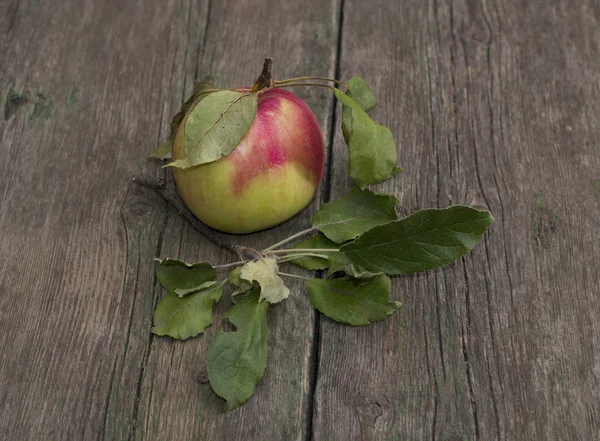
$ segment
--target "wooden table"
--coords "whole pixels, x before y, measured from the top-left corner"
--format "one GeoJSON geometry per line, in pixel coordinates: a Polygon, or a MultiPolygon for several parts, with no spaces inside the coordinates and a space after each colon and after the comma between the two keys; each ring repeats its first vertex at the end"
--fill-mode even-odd
{"type": "MultiPolygon", "coordinates": [[[[587,440],[600,439],[600,5],[597,0],[404,0],[205,1],[87,0],[3,0],[0,4],[0,328],[0,439],[5,440],[587,440]],[[205,358],[214,327],[204,336],[180,343],[150,334],[153,308],[162,294],[154,276],[152,259],[159,255],[226,263],[231,257],[198,234],[156,195],[131,183],[133,175],[169,176],[146,155],[167,136],[170,120],[197,80],[209,78],[219,86],[252,84],[266,55],[275,58],[275,78],[308,75],[366,78],[381,101],[372,117],[394,131],[404,173],[376,188],[398,194],[404,212],[459,203],[487,207],[497,221],[474,251],[453,265],[426,274],[393,279],[393,298],[406,306],[382,323],[356,328],[339,325],[313,311],[301,280],[291,284],[292,298],[269,311],[270,349],[267,373],[248,403],[227,415],[206,382],[205,358]]],[[[265,246],[310,225],[310,211],[350,189],[339,111],[328,90],[297,90],[319,118],[328,142],[329,169],[316,199],[305,213],[272,230],[238,239],[244,245],[265,246]]],[[[228,298],[215,311],[220,315],[229,305],[228,298]]]]}

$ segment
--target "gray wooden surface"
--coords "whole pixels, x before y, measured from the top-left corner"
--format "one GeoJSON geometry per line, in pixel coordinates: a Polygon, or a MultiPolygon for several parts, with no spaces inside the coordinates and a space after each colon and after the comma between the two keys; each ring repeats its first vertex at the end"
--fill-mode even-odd
{"type": "MultiPolygon", "coordinates": [[[[600,4],[594,0],[416,0],[196,1],[3,0],[0,4],[0,262],[0,440],[529,440],[600,440],[600,155],[600,4]],[[381,100],[372,117],[390,127],[398,140],[399,161],[406,172],[377,188],[398,194],[404,212],[461,202],[491,209],[497,221],[481,245],[456,264],[422,275],[394,279],[393,298],[406,306],[384,322],[361,328],[344,327],[314,313],[301,282],[291,284],[292,298],[271,310],[269,367],[253,398],[240,409],[223,415],[221,401],[209,391],[204,365],[210,335],[178,343],[149,334],[153,308],[162,294],[153,275],[153,256],[168,256],[225,263],[230,257],[197,234],[156,196],[130,183],[134,174],[169,176],[144,155],[167,136],[169,122],[195,81],[210,78],[218,85],[246,85],[255,79],[267,54],[275,59],[274,76],[364,76],[381,100]]],[[[347,158],[331,93],[319,90],[296,90],[317,115],[328,141],[330,168],[317,198],[304,213],[279,227],[238,240],[247,245],[265,246],[309,225],[311,210],[348,190],[347,158]]],[[[218,316],[229,304],[225,300],[216,310],[218,316]]]]}

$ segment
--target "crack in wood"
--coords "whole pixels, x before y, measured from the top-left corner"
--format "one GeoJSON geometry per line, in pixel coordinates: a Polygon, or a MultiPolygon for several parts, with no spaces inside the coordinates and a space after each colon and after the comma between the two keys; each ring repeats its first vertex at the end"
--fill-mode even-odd
{"type": "MultiPolygon", "coordinates": [[[[144,354],[142,358],[140,371],[136,386],[136,391],[131,423],[129,438],[130,441],[135,440],[135,435],[137,428],[137,423],[139,411],[139,406],[142,393],[142,387],[144,379],[145,370],[147,366],[151,351],[154,339],[154,335],[151,331],[144,354]]],[[[160,228],[157,242],[155,255],[159,256],[161,252],[163,243],[164,236],[169,220],[169,214],[168,207],[165,207],[165,213],[163,222],[160,228]]],[[[155,294],[153,299],[152,310],[155,309],[162,290],[157,278],[156,273],[154,273],[152,285],[154,288],[155,294]]]]}
{"type": "MultiPolygon", "coordinates": [[[[320,358],[321,342],[321,315],[318,311],[314,310],[313,346],[311,350],[310,364],[314,365],[314,369],[311,373],[309,392],[307,399],[308,403],[307,433],[306,436],[307,441],[316,441],[315,436],[314,423],[317,416],[315,410],[316,391],[318,379],[320,358]]],[[[323,199],[326,203],[331,197],[332,170],[333,164],[333,148],[336,130],[337,114],[337,100],[333,99],[330,110],[330,118],[328,138],[328,150],[325,176],[327,176],[326,184],[323,194],[323,199]]],[[[334,78],[339,80],[341,73],[341,56],[343,36],[344,10],[344,0],[339,0],[337,20],[338,24],[336,48],[334,58],[334,78]]]]}
{"type": "Polygon", "coordinates": [[[421,309],[421,313],[423,317],[423,331],[425,347],[424,347],[426,367],[427,367],[428,376],[433,379],[434,390],[433,393],[433,413],[431,427],[431,437],[432,441],[435,441],[436,437],[436,433],[438,406],[439,384],[435,373],[435,369],[431,367],[432,363],[429,354],[429,345],[427,328],[426,323],[424,319],[425,313],[424,305],[422,303],[421,309]]]}
{"type": "Polygon", "coordinates": [[[465,366],[469,397],[474,423],[475,432],[474,441],[478,441],[480,438],[477,410],[472,380],[472,376],[469,353],[469,349],[471,345],[472,338],[471,333],[471,328],[472,324],[471,320],[470,303],[470,286],[466,266],[465,258],[463,257],[461,261],[464,273],[465,287],[466,332],[463,326],[461,329],[461,339],[462,353],[465,366]]]}
{"type": "Polygon", "coordinates": [[[202,41],[202,45],[198,44],[196,54],[195,70],[194,75],[194,80],[199,82],[199,66],[198,61],[204,59],[205,52],[206,50],[211,20],[212,0],[208,0],[207,9],[206,20],[204,26],[204,33],[202,41]],[[202,53],[200,56],[200,49],[202,46],[202,53]]]}

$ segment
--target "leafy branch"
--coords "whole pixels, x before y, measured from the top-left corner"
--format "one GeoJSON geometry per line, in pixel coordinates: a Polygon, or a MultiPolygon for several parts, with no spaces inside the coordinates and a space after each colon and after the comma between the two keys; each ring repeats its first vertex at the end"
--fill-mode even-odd
{"type": "Polygon", "coordinates": [[[419,211],[399,220],[396,208],[399,202],[394,195],[369,191],[366,187],[393,177],[401,170],[396,164],[396,146],[391,130],[370,119],[368,112],[377,105],[377,99],[362,77],[354,77],[346,82],[317,76],[272,80],[272,59],[266,58],[263,70],[251,89],[218,89],[207,83],[198,83],[191,97],[172,121],[170,139],[150,156],[165,159],[171,149],[175,160],[168,165],[177,168],[188,168],[216,161],[232,152],[249,130],[256,115],[258,95],[280,87],[324,87],[332,90],[342,105],[342,132],[349,150],[349,173],[354,185],[341,199],[323,204],[313,215],[311,228],[296,233],[261,250],[255,250],[224,240],[223,236],[202,223],[189,211],[176,192],[161,179],[137,177],[134,182],[157,193],[183,216],[195,230],[220,247],[236,254],[237,260],[214,266],[208,262],[187,263],[174,259],[156,260],[156,277],[167,292],[155,309],[153,333],[178,339],[186,339],[203,333],[212,323],[213,307],[221,300],[226,284],[230,285],[233,305],[219,320],[227,319],[236,328],[234,332],[224,332],[221,325],[209,349],[207,364],[209,381],[214,392],[226,400],[226,412],[240,405],[251,397],[267,366],[268,342],[267,312],[269,304],[281,302],[292,294],[281,277],[306,280],[308,297],[315,308],[330,319],[353,326],[361,326],[385,319],[403,305],[390,299],[392,281],[390,277],[430,270],[455,261],[473,249],[493,222],[491,212],[461,205],[419,211]],[[318,272],[315,278],[280,270],[281,265],[292,265],[318,272]],[[183,151],[173,148],[178,127],[184,127],[183,151]]]}

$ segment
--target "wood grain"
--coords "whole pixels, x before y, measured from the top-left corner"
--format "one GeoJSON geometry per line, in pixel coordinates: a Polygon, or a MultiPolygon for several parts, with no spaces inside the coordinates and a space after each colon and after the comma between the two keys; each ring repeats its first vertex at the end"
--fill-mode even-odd
{"type": "MultiPolygon", "coordinates": [[[[505,1],[479,0],[281,2],[194,0],[141,1],[5,0],[0,6],[0,219],[0,439],[13,440],[409,440],[600,439],[600,279],[596,268],[600,255],[597,221],[600,217],[600,8],[594,0],[505,1]],[[157,196],[129,182],[137,174],[170,177],[144,155],[166,137],[170,120],[197,80],[208,79],[221,86],[249,85],[259,73],[264,56],[275,57],[274,77],[363,75],[381,100],[373,119],[391,127],[399,143],[399,161],[406,172],[377,188],[398,194],[403,215],[422,208],[462,203],[491,209],[497,221],[477,249],[456,264],[423,275],[395,278],[393,298],[406,306],[383,323],[359,328],[344,327],[315,314],[306,297],[303,283],[291,282],[292,298],[271,309],[269,367],[253,398],[240,409],[223,415],[223,402],[210,391],[205,372],[206,349],[215,329],[196,339],[178,343],[150,335],[152,312],[162,293],[155,280],[152,258],[168,256],[225,263],[232,257],[197,234],[157,196]]],[[[247,246],[263,247],[309,225],[311,213],[322,201],[337,198],[348,189],[347,155],[329,91],[297,89],[316,114],[327,138],[335,134],[329,172],[318,197],[303,214],[276,228],[237,240],[247,246]]],[[[214,314],[216,318],[230,303],[225,299],[214,314]]]]}
{"type": "MultiPolygon", "coordinates": [[[[600,283],[594,263],[600,258],[598,181],[600,172],[599,67],[600,10],[595,2],[454,1],[362,2],[344,0],[340,63],[342,78],[362,73],[381,99],[372,117],[391,127],[399,143],[399,159],[406,172],[379,188],[399,194],[404,214],[415,209],[463,203],[491,209],[497,221],[481,245],[455,265],[425,274],[395,279],[393,298],[405,302],[404,309],[379,325],[351,329],[321,318],[321,340],[313,426],[315,440],[408,440],[597,439],[600,435],[599,383],[600,283]]],[[[345,171],[347,156],[341,136],[337,133],[333,154],[332,199],[350,188],[345,171]]]]}
{"type": "MultiPolygon", "coordinates": [[[[130,188],[130,176],[141,172],[152,173],[156,166],[142,159],[142,153],[161,138],[163,104],[167,99],[173,61],[163,64],[162,58],[169,53],[169,36],[178,34],[166,18],[177,15],[178,5],[173,1],[160,8],[137,8],[133,2],[31,2],[2,2],[10,10],[7,23],[3,15],[0,34],[7,35],[3,48],[0,84],[4,112],[0,124],[2,160],[0,184],[0,343],[4,353],[0,359],[0,438],[15,440],[99,439],[112,423],[106,419],[110,392],[117,381],[114,376],[123,369],[122,356],[129,338],[142,342],[149,338],[139,325],[148,319],[135,314],[136,306],[152,299],[152,263],[165,215],[159,198],[130,188]]],[[[122,413],[130,412],[127,400],[123,402],[122,413]]],[[[135,390],[136,378],[125,380],[135,390]]]]}
{"type": "MultiPolygon", "coordinates": [[[[140,439],[174,440],[195,439],[209,440],[244,439],[302,440],[307,439],[311,417],[315,313],[306,296],[303,281],[285,280],[293,295],[285,302],[269,309],[269,363],[265,376],[257,388],[254,396],[242,407],[228,414],[223,414],[223,401],[213,394],[207,382],[205,364],[208,345],[217,329],[211,328],[206,337],[179,343],[165,338],[154,338],[149,349],[141,383],[138,417],[140,439]]],[[[338,2],[266,3],[258,0],[243,2],[216,2],[211,2],[207,37],[199,51],[196,68],[200,78],[208,75],[217,85],[251,85],[261,71],[264,54],[274,57],[273,74],[275,78],[286,78],[311,73],[315,75],[333,76],[336,51],[338,2]]],[[[167,224],[159,255],[176,256],[191,261],[209,260],[218,263],[231,261],[230,257],[202,238],[178,217],[172,217],[167,224]]],[[[303,214],[276,228],[250,236],[230,236],[229,239],[260,250],[310,225],[310,212],[317,208],[327,189],[326,177],[322,192],[303,214]]],[[[293,89],[308,103],[320,122],[325,136],[329,131],[332,102],[331,94],[320,89],[293,89]]],[[[222,314],[232,303],[227,297],[217,308],[216,315],[222,314]]]]}
{"type": "MultiPolygon", "coordinates": [[[[157,197],[129,182],[137,174],[163,175],[159,164],[144,158],[167,135],[170,119],[197,80],[209,78],[221,86],[251,84],[259,73],[265,54],[276,58],[275,75],[298,76],[308,67],[317,75],[332,76],[337,36],[338,3],[334,1],[314,7],[264,4],[260,2],[14,2],[3,2],[0,29],[3,61],[0,82],[4,113],[0,125],[2,160],[0,186],[0,331],[3,354],[0,360],[0,439],[109,439],[237,439],[242,432],[258,439],[306,438],[310,421],[314,312],[297,283],[291,284],[295,297],[270,314],[270,368],[249,405],[226,416],[222,412],[223,402],[212,394],[203,377],[207,337],[180,343],[150,336],[152,310],[162,293],[155,281],[152,258],[159,255],[224,262],[230,258],[189,228],[157,197]]],[[[239,241],[256,246],[268,245],[309,223],[308,217],[299,217],[274,230],[239,241]]],[[[310,103],[327,135],[332,98],[318,90],[298,93],[310,103]]],[[[318,196],[311,210],[325,197],[318,196]]],[[[216,313],[226,310],[226,301],[216,313]]]]}

